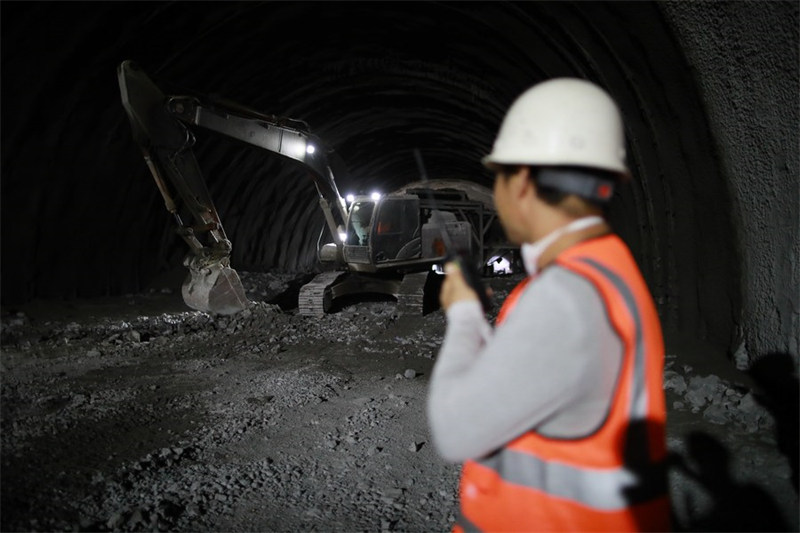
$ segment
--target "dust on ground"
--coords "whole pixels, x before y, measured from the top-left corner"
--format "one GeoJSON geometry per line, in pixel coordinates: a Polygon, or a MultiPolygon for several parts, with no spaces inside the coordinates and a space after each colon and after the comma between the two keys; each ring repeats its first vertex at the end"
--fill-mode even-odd
{"type": "MultiPolygon", "coordinates": [[[[425,414],[425,398],[429,376],[446,327],[441,310],[421,316],[398,316],[395,301],[354,301],[321,318],[301,317],[285,301],[302,279],[296,275],[241,273],[252,306],[231,318],[187,310],[177,294],[168,290],[81,302],[35,302],[21,309],[4,309],[2,324],[2,410],[1,530],[15,531],[448,531],[456,515],[458,466],[442,462],[431,445],[425,414]]],[[[780,423],[748,380],[698,371],[678,353],[668,355],[665,382],[669,407],[668,442],[673,455],[670,478],[677,530],[797,530],[797,495],[791,481],[791,467],[779,445],[780,423]]],[[[513,276],[492,279],[496,299],[500,301],[519,279],[513,276]]]]}

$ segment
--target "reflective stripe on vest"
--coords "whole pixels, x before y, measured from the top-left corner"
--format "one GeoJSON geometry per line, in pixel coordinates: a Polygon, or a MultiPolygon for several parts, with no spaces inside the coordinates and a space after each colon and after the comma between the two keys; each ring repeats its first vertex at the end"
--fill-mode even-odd
{"type": "Polygon", "coordinates": [[[615,287],[624,301],[633,320],[635,329],[634,336],[634,368],[632,401],[629,407],[629,420],[641,420],[646,418],[648,400],[644,374],[645,358],[644,338],[642,328],[642,319],[633,294],[624,280],[605,266],[590,258],[578,258],[578,260],[600,271],[615,287]]]}
{"type": "MultiPolygon", "coordinates": [[[[668,506],[665,464],[662,457],[652,457],[650,450],[661,448],[650,443],[646,422],[650,414],[645,359],[648,353],[643,317],[633,290],[618,273],[593,258],[578,253],[561,266],[582,265],[583,271],[576,274],[586,277],[586,269],[594,271],[589,277],[604,278],[617,297],[602,295],[605,305],[622,304],[629,317],[626,348],[628,367],[624,361],[619,372],[629,375],[617,387],[627,387],[628,395],[626,405],[617,404],[622,398],[615,399],[609,408],[609,417],[616,410],[615,422],[606,420],[598,432],[618,427],[624,434],[618,463],[595,467],[583,464],[544,458],[537,455],[537,445],[511,443],[491,456],[465,464],[462,488],[470,492],[476,489],[469,484],[506,484],[513,493],[518,494],[516,487],[532,489],[531,496],[508,496],[519,505],[563,505],[580,515],[571,523],[599,529],[634,529],[642,514],[653,519],[650,526],[640,523],[640,527],[660,528],[660,524],[668,524],[668,506]],[[636,520],[628,511],[638,505],[636,520]],[[595,525],[591,520],[596,516],[598,520],[595,525]]],[[[469,520],[462,510],[457,520],[457,528],[466,531],[480,531],[480,525],[491,528],[508,527],[508,520],[500,519],[507,526],[492,526],[493,508],[513,513],[500,498],[502,492],[492,496],[493,489],[487,489],[486,499],[473,511],[479,513],[469,520]]],[[[513,291],[500,313],[503,317],[513,307],[530,278],[513,291]]],[[[557,439],[544,445],[559,447],[557,439]]],[[[659,401],[654,410],[659,411],[663,408],[659,401]]],[[[626,266],[623,261],[621,267],[624,272],[626,266]]],[[[613,251],[614,244],[607,244],[613,251]]]]}
{"type": "Polygon", "coordinates": [[[626,508],[632,503],[618,488],[637,484],[637,476],[624,467],[609,469],[594,469],[578,468],[562,463],[541,460],[537,457],[507,449],[503,450],[489,457],[476,462],[497,472],[505,481],[533,489],[545,491],[552,496],[562,497],[596,509],[611,511],[626,508]]]}

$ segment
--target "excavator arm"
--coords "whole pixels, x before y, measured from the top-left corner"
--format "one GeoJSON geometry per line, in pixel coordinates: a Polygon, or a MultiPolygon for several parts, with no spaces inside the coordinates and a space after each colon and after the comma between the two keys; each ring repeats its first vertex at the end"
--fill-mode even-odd
{"type": "Polygon", "coordinates": [[[189,126],[201,127],[294,160],[304,165],[317,188],[320,203],[332,235],[336,236],[346,220],[345,204],[338,191],[325,148],[317,138],[303,129],[300,122],[262,114],[237,104],[209,101],[193,96],[168,96],[133,62],[125,61],[117,68],[122,102],[130,121],[133,136],[164,200],[166,208],[174,217],[178,233],[190,248],[184,263],[190,271],[182,288],[183,299],[192,309],[223,314],[233,314],[249,305],[236,270],[230,267],[231,242],[226,235],[193,152],[194,137],[189,126]],[[192,219],[188,224],[181,216],[181,211],[188,211],[192,219]]]}

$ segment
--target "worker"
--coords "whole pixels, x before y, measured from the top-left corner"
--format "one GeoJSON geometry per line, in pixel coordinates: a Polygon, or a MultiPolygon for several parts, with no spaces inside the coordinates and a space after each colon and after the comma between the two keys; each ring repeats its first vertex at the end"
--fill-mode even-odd
{"type": "Polygon", "coordinates": [[[664,531],[670,527],[666,477],[665,402],[662,385],[664,349],[660,324],[652,298],[631,253],[602,216],[616,186],[631,180],[625,157],[623,126],[619,109],[607,92],[587,80],[559,78],[538,83],[520,95],[507,111],[491,152],[482,162],[495,173],[494,204],[507,236],[520,250],[528,276],[506,297],[492,329],[457,263],[448,263],[439,299],[447,317],[447,329],[430,381],[427,411],[434,446],[445,460],[463,463],[459,488],[460,507],[454,531],[664,531]]]}

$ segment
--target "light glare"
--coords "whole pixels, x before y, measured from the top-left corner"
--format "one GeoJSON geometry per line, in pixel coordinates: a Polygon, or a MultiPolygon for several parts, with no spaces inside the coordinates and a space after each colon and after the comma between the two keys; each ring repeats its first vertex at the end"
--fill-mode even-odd
{"type": "Polygon", "coordinates": [[[494,256],[487,262],[487,266],[491,266],[494,274],[509,274],[513,273],[513,269],[510,261],[506,258],[502,256],[494,256]]]}

